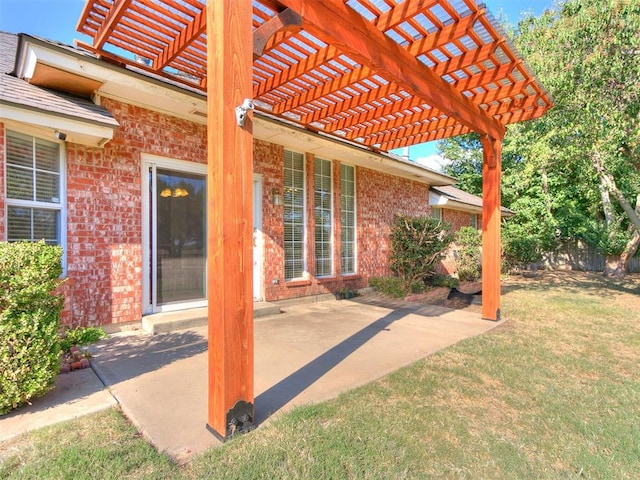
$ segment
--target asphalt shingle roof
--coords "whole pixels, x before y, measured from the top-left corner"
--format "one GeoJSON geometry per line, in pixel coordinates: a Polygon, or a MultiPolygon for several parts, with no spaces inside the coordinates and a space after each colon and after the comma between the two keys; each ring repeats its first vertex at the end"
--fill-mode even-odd
{"type": "MultiPolygon", "coordinates": [[[[472,206],[482,207],[482,198],[464,191],[451,185],[444,186],[431,187],[431,190],[452,200],[472,206]]],[[[510,214],[515,213],[506,207],[501,207],[501,211],[504,213],[510,214]]]]}
{"type": "Polygon", "coordinates": [[[51,114],[105,125],[117,128],[118,123],[112,115],[104,108],[95,104],[91,100],[65,93],[32,85],[27,82],[12,75],[14,69],[18,43],[18,35],[4,32],[0,32],[0,104],[12,105],[51,114]]]}

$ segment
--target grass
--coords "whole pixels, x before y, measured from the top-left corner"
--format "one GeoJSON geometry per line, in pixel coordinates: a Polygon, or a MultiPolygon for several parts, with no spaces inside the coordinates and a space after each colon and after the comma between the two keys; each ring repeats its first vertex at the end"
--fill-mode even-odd
{"type": "Polygon", "coordinates": [[[594,274],[562,273],[506,281],[502,315],[509,320],[491,333],[465,341],[364,387],[353,390],[328,403],[298,408],[257,430],[204,453],[182,468],[151,448],[115,410],[34,432],[0,445],[0,478],[137,478],[288,479],[557,478],[632,479],[640,472],[640,301],[640,277],[616,281],[594,274]]]}

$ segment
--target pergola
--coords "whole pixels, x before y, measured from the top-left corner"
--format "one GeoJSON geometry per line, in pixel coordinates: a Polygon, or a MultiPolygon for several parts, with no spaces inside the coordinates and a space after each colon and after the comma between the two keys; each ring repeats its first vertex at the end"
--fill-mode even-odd
{"type": "Polygon", "coordinates": [[[549,96],[528,69],[484,5],[471,0],[88,0],[78,24],[78,31],[92,37],[92,45],[81,45],[105,59],[137,67],[208,94],[208,179],[209,429],[223,438],[253,425],[252,233],[252,118],[239,107],[251,100],[257,111],[374,151],[383,151],[477,131],[484,146],[483,193],[482,317],[491,321],[500,319],[500,196],[501,146],[506,124],[540,117],[552,105],[549,96]],[[145,60],[141,63],[122,54],[124,50],[145,60]],[[239,123],[236,110],[247,120],[239,123]]]}

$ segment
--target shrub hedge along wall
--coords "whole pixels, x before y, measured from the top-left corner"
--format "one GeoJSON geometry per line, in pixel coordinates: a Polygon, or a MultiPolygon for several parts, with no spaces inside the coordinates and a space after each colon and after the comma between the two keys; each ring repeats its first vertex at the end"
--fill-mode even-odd
{"type": "Polygon", "coordinates": [[[0,242],[0,414],[3,414],[35,397],[42,395],[50,389],[59,370],[60,342],[59,336],[60,316],[63,300],[61,296],[53,293],[60,283],[62,251],[60,247],[47,245],[43,242],[33,243],[24,242],[12,243],[0,242]]]}

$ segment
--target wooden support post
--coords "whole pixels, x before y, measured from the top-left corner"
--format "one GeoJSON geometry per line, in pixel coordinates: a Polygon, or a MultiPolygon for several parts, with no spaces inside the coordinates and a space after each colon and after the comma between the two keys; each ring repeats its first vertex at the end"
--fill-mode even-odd
{"type": "Polygon", "coordinates": [[[252,3],[248,0],[207,0],[208,166],[207,236],[208,350],[208,428],[222,439],[253,427],[254,412],[253,407],[254,398],[253,357],[254,353],[253,330],[252,258],[252,188],[253,146],[251,115],[247,115],[244,127],[238,125],[235,109],[252,96],[252,3]]]}
{"type": "Polygon", "coordinates": [[[500,320],[500,296],[501,284],[500,280],[501,268],[501,190],[500,186],[501,180],[501,157],[502,139],[495,139],[485,135],[481,136],[484,151],[483,172],[483,198],[482,221],[482,318],[489,320],[496,321],[500,320]]]}

